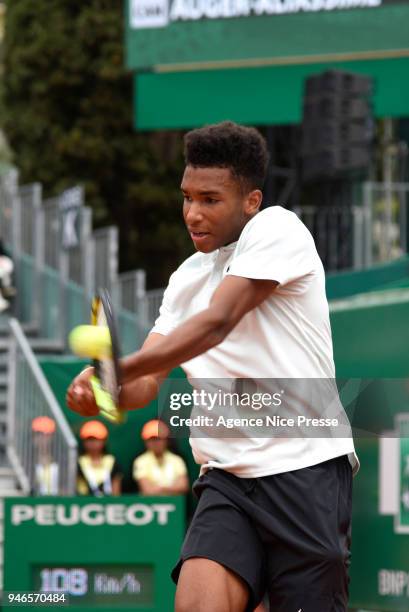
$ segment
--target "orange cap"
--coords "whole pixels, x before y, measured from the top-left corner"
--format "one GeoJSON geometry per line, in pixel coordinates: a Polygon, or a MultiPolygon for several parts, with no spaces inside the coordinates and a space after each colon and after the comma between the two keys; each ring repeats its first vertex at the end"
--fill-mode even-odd
{"type": "Polygon", "coordinates": [[[101,440],[105,440],[108,436],[108,431],[104,424],[95,420],[86,422],[81,428],[80,431],[80,435],[81,439],[85,439],[93,437],[101,440]]]}
{"type": "Polygon", "coordinates": [[[46,434],[50,434],[54,433],[56,428],[55,421],[51,418],[47,416],[40,416],[33,419],[31,424],[33,432],[38,432],[46,434]]]}
{"type": "Polygon", "coordinates": [[[151,420],[146,423],[142,429],[141,436],[143,440],[147,440],[151,438],[163,438],[165,439],[169,437],[169,429],[167,425],[163,421],[157,420],[151,420]]]}

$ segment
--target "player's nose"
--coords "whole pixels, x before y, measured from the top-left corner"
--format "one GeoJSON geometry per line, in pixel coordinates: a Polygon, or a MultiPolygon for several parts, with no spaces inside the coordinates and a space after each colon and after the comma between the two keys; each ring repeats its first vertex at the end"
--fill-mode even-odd
{"type": "Polygon", "coordinates": [[[186,206],[185,211],[185,220],[187,225],[193,227],[197,226],[202,220],[203,216],[202,209],[199,203],[193,201],[186,206]]]}

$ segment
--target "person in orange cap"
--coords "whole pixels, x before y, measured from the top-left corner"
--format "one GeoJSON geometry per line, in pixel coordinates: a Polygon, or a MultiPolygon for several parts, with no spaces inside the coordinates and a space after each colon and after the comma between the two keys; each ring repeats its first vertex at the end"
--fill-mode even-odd
{"type": "Polygon", "coordinates": [[[96,420],[92,420],[83,424],[80,430],[80,437],[85,452],[79,457],[78,464],[77,491],[80,495],[91,495],[100,497],[106,495],[121,495],[122,474],[118,463],[113,455],[106,452],[106,444],[108,437],[108,430],[104,424],[96,420]]]}
{"type": "Polygon", "coordinates": [[[33,433],[34,473],[32,492],[35,495],[57,495],[59,492],[59,468],[58,463],[54,461],[52,449],[56,425],[54,420],[47,416],[39,416],[32,419],[31,428],[33,433]]]}
{"type": "Polygon", "coordinates": [[[53,434],[56,428],[55,421],[51,418],[47,416],[39,416],[34,418],[32,422],[32,431],[37,432],[43,433],[47,435],[53,434]]]}
{"type": "Polygon", "coordinates": [[[141,437],[144,441],[147,450],[133,461],[133,477],[141,494],[148,495],[178,495],[187,493],[189,485],[186,466],[182,458],[168,449],[169,427],[161,420],[152,420],[144,424],[141,433],[141,437]]]}

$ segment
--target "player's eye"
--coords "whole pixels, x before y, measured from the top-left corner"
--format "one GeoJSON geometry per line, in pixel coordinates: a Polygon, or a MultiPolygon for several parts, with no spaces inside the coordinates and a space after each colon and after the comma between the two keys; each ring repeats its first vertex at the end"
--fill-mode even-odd
{"type": "Polygon", "coordinates": [[[205,198],[205,203],[210,204],[215,204],[219,201],[218,200],[214,198],[208,197],[209,198],[205,198]]]}
{"type": "Polygon", "coordinates": [[[193,201],[192,197],[186,194],[184,194],[183,199],[184,197],[184,202],[192,203],[191,202],[193,201]]]}

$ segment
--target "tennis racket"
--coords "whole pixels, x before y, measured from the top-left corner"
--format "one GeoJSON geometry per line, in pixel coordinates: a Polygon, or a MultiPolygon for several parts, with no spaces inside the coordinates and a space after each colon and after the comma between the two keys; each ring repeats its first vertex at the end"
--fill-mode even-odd
{"type": "Polygon", "coordinates": [[[92,302],[91,315],[91,325],[107,327],[109,331],[111,350],[107,351],[105,355],[97,359],[93,359],[94,374],[90,380],[96,403],[100,410],[100,414],[113,423],[123,423],[125,420],[125,412],[118,407],[120,387],[120,370],[119,363],[120,353],[119,342],[116,323],[109,294],[106,289],[101,289],[94,298],[92,302]]]}

